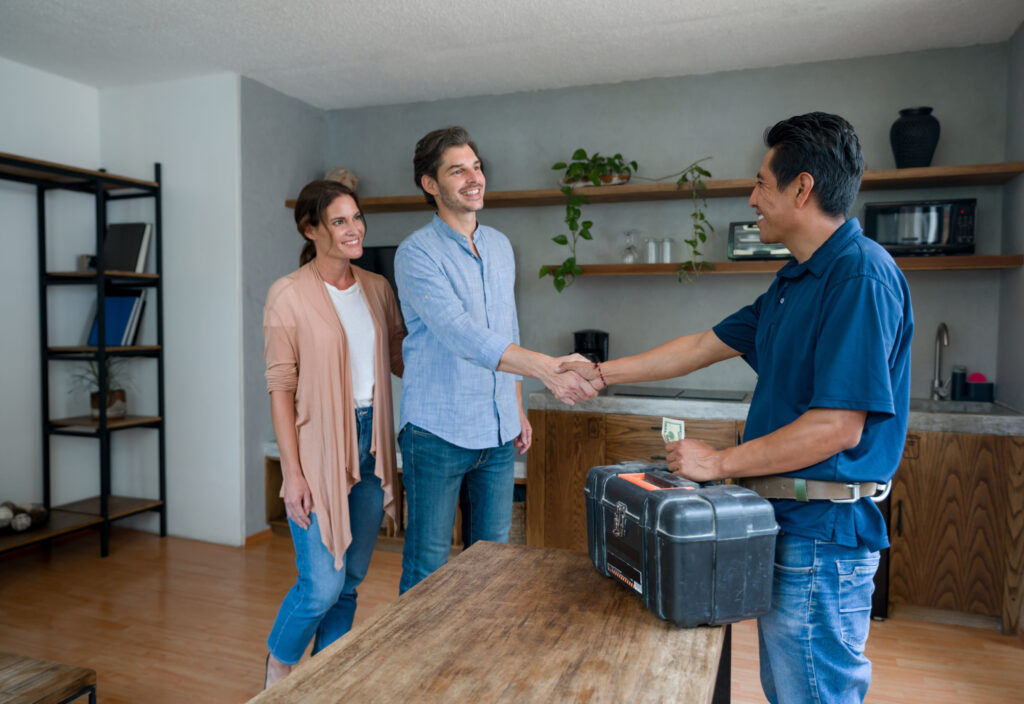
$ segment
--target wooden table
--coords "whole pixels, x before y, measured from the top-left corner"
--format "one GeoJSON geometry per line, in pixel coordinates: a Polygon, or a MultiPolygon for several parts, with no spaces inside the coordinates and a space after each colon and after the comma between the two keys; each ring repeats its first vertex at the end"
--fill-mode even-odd
{"type": "Polygon", "coordinates": [[[307,661],[251,702],[257,704],[304,702],[554,702],[711,702],[726,630],[722,627],[678,628],[653,616],[633,593],[595,570],[586,554],[575,551],[481,542],[471,547],[390,605],[385,611],[307,661]]]}
{"type": "Polygon", "coordinates": [[[95,670],[35,659],[23,656],[0,652],[0,701],[15,704],[59,704],[70,701],[84,695],[88,695],[90,704],[96,704],[96,675],[95,670]]]}

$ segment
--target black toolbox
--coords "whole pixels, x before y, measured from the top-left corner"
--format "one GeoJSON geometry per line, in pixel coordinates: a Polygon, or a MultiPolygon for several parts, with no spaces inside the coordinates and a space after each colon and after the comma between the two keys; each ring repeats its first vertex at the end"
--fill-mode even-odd
{"type": "Polygon", "coordinates": [[[594,467],[588,471],[585,492],[589,552],[596,569],[606,576],[615,577],[640,595],[647,607],[658,616],[682,627],[725,624],[762,615],[770,609],[775,539],[778,529],[772,505],[754,492],[737,485],[701,485],[673,475],[664,463],[624,462],[616,465],[594,467]]]}

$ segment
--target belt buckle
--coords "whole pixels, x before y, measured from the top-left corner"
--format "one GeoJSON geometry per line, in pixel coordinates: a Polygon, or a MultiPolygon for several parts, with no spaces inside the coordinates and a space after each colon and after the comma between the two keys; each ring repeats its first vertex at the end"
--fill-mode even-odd
{"type": "Polygon", "coordinates": [[[846,483],[843,485],[851,490],[851,498],[835,499],[837,498],[830,499],[831,502],[836,503],[853,503],[857,501],[861,498],[860,489],[860,483],[846,483]]]}
{"type": "Polygon", "coordinates": [[[892,481],[883,484],[876,482],[876,488],[874,493],[870,496],[862,497],[860,491],[861,483],[846,483],[845,486],[850,488],[852,496],[850,498],[838,499],[829,499],[834,503],[853,503],[857,501],[861,498],[868,498],[877,503],[885,500],[891,491],[892,481]]]}

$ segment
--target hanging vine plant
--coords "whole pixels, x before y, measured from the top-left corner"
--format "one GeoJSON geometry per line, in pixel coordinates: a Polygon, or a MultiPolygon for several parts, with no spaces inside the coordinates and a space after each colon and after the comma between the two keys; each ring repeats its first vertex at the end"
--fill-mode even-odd
{"type": "Polygon", "coordinates": [[[693,210],[691,214],[692,228],[692,238],[682,240],[691,247],[690,259],[682,262],[678,271],[677,279],[680,283],[685,279],[691,280],[700,274],[703,267],[714,269],[713,265],[697,259],[703,255],[699,248],[705,244],[709,236],[714,233],[714,228],[705,216],[704,211],[707,205],[705,177],[711,178],[711,173],[702,167],[701,163],[712,157],[705,157],[692,163],[680,172],[666,178],[678,175],[676,186],[680,188],[688,182],[691,186],[693,210]]]}
{"type": "MultiPolygon", "coordinates": [[[[626,183],[638,168],[637,161],[626,162],[620,154],[605,158],[596,152],[589,157],[584,149],[576,149],[570,162],[557,162],[552,166],[552,170],[564,170],[561,192],[567,196],[565,220],[569,234],[559,234],[552,238],[555,243],[569,248],[569,256],[558,266],[544,265],[540,268],[539,277],[552,276],[555,289],[560,292],[573,283],[582,270],[577,263],[576,249],[579,239],[592,240],[593,221],[582,219],[582,205],[590,204],[587,197],[574,192],[574,186],[590,183],[596,186],[615,183],[626,183]]],[[[701,249],[715,230],[704,214],[707,204],[705,179],[713,175],[700,164],[709,160],[710,156],[694,161],[679,172],[655,179],[636,176],[639,180],[658,182],[676,178],[676,186],[681,189],[686,184],[690,184],[692,207],[691,219],[692,236],[682,241],[690,247],[690,258],[681,263],[677,273],[677,281],[694,280],[704,268],[713,269],[713,265],[699,259],[703,254],[701,249]]]]}
{"type": "Polygon", "coordinates": [[[591,228],[594,222],[582,219],[582,205],[590,203],[586,196],[574,194],[573,187],[589,182],[596,186],[625,183],[638,168],[637,161],[627,161],[618,153],[610,157],[605,157],[596,152],[589,157],[584,149],[577,149],[568,163],[560,161],[551,166],[553,170],[564,170],[561,192],[567,196],[565,223],[570,234],[559,234],[552,238],[555,243],[569,247],[569,255],[562,264],[556,267],[545,265],[540,268],[539,279],[551,274],[556,291],[560,292],[573,283],[582,270],[576,262],[576,246],[579,239],[592,240],[591,228]]]}

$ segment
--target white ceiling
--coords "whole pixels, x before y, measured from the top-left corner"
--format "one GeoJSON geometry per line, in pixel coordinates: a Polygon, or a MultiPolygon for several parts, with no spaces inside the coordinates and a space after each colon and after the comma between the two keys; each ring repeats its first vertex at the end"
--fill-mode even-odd
{"type": "Polygon", "coordinates": [[[1007,41],[1024,20],[1024,0],[713,0],[569,0],[259,0],[0,0],[0,56],[99,88],[229,72],[241,74],[320,108],[335,109],[606,83],[1007,41]]]}

